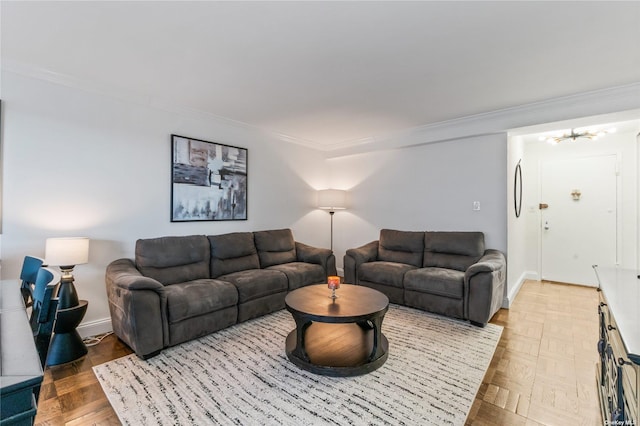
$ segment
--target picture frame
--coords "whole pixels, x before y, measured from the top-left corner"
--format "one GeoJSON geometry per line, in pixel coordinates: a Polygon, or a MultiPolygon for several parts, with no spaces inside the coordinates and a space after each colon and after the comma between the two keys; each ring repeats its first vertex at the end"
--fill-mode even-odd
{"type": "Polygon", "coordinates": [[[248,149],[239,147],[171,134],[172,156],[171,209],[171,222],[247,220],[247,193],[248,149]]]}

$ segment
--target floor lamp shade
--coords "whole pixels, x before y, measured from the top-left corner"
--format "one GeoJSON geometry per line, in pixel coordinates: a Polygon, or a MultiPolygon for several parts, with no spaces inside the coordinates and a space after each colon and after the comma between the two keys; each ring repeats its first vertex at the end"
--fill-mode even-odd
{"type": "Polygon", "coordinates": [[[318,191],[317,206],[318,208],[332,211],[347,208],[347,191],[344,190],[328,189],[318,191]]]}
{"type": "Polygon", "coordinates": [[[89,238],[85,237],[72,237],[70,238],[49,238],[46,240],[45,253],[45,262],[50,266],[71,266],[88,263],[89,243],[89,238]]]}

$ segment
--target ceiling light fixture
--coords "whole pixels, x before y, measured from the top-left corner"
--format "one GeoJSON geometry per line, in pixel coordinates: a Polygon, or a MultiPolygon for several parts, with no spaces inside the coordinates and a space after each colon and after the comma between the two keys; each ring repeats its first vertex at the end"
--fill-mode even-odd
{"type": "Polygon", "coordinates": [[[566,140],[570,139],[574,141],[579,138],[584,138],[592,140],[596,140],[600,137],[610,133],[613,133],[617,130],[614,128],[607,129],[596,130],[592,129],[570,129],[570,131],[564,131],[556,132],[550,135],[544,135],[539,137],[539,140],[549,142],[547,143],[556,144],[566,140]]]}

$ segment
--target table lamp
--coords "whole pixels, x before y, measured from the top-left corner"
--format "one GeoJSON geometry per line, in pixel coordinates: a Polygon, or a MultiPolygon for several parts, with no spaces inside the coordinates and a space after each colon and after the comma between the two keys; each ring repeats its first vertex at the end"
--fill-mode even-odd
{"type": "Polygon", "coordinates": [[[73,270],[76,265],[88,263],[89,238],[85,237],[71,237],[69,238],[49,238],[46,240],[45,255],[45,262],[50,266],[58,266],[62,273],[58,295],[58,309],[63,309],[79,305],[79,299],[74,284],[73,270]]]}
{"type": "Polygon", "coordinates": [[[88,263],[89,239],[85,237],[73,237],[71,238],[47,238],[45,249],[45,262],[50,266],[58,266],[62,273],[57,295],[58,301],[53,337],[49,346],[46,364],[51,366],[71,362],[87,354],[88,350],[76,329],[85,315],[89,303],[85,300],[79,301],[74,284],[73,270],[76,265],[88,263]]]}
{"type": "Polygon", "coordinates": [[[331,250],[333,250],[333,216],[336,210],[346,209],[347,207],[346,201],[347,195],[347,191],[344,190],[328,189],[318,191],[318,199],[317,208],[328,210],[331,216],[331,250]]]}

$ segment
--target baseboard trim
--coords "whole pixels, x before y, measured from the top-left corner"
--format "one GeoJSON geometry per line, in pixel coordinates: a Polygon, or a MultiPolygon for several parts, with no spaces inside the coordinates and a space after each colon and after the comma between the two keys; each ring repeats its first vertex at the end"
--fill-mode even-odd
{"type": "Polygon", "coordinates": [[[539,280],[538,274],[533,271],[524,271],[508,294],[503,301],[503,308],[509,308],[515,299],[523,284],[527,280],[539,280]]]}
{"type": "Polygon", "coordinates": [[[79,334],[83,339],[87,337],[94,336],[105,333],[113,331],[111,320],[111,318],[103,318],[105,319],[96,320],[82,323],[78,326],[77,330],[79,334]]]}

